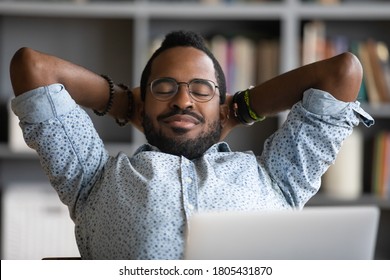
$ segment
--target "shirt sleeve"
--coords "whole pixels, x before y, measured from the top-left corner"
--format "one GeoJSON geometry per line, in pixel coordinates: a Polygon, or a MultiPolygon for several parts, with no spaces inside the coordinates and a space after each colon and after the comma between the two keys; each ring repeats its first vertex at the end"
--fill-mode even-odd
{"type": "Polygon", "coordinates": [[[343,142],[352,132],[353,128],[361,122],[367,126],[374,124],[373,118],[362,109],[358,101],[352,102],[343,102],[336,99],[329,93],[315,89],[310,89],[305,92],[302,100],[293,106],[285,122],[280,129],[276,132],[266,141],[263,152],[260,158],[260,163],[268,173],[275,184],[280,188],[287,200],[292,206],[300,208],[319,190],[321,183],[321,177],[330,165],[334,163],[338,152],[343,142]]]}
{"type": "Polygon", "coordinates": [[[48,86],[38,88],[23,94],[13,99],[11,105],[14,112],[19,118],[24,138],[28,146],[36,150],[39,156],[42,165],[52,185],[58,193],[61,201],[69,207],[72,220],[76,217],[79,209],[87,198],[88,194],[108,158],[108,154],[89,117],[84,110],[79,107],[61,84],[53,84],[48,86]]]}

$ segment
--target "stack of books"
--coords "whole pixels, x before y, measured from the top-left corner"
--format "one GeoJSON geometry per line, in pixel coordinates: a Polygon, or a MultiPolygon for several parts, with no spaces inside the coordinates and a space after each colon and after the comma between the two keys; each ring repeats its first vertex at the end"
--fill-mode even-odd
{"type": "Polygon", "coordinates": [[[390,132],[382,132],[377,134],[374,140],[372,174],[372,192],[379,197],[386,199],[390,199],[390,132]]]}
{"type": "Polygon", "coordinates": [[[304,28],[302,46],[302,65],[331,57],[346,51],[349,51],[357,55],[361,62],[363,67],[363,82],[359,94],[358,100],[362,102],[367,102],[371,104],[379,104],[390,103],[390,64],[388,47],[385,42],[371,38],[360,41],[350,41],[347,37],[342,35],[331,37],[326,36],[326,26],[324,22],[320,21],[313,21],[305,24],[304,28]]]}
{"type": "Polygon", "coordinates": [[[279,48],[279,41],[276,39],[263,39],[255,40],[241,35],[230,37],[219,35],[214,35],[209,41],[210,49],[220,63],[226,77],[227,85],[227,89],[229,93],[233,93],[261,83],[274,77],[279,74],[279,59],[280,55],[279,48]]]}

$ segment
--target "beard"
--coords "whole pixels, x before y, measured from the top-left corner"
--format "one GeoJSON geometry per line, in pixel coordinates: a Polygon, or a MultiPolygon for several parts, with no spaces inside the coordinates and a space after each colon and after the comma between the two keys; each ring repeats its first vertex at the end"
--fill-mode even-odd
{"type": "Polygon", "coordinates": [[[144,133],[148,143],[158,148],[162,152],[179,156],[183,156],[191,160],[201,157],[207,149],[219,141],[222,129],[221,122],[218,120],[209,124],[206,130],[193,139],[182,136],[185,132],[178,129],[174,131],[179,135],[176,137],[168,137],[160,130],[154,127],[151,118],[145,113],[143,120],[143,125],[144,133]]]}

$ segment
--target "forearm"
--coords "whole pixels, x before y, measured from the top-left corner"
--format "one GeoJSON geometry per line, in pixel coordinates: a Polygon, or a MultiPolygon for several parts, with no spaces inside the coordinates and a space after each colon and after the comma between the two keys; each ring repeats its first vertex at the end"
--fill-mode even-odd
{"type": "MultiPolygon", "coordinates": [[[[107,81],[99,75],[83,67],[57,57],[46,54],[27,48],[22,48],[16,52],[11,61],[10,68],[10,75],[14,93],[17,96],[27,91],[43,86],[56,83],[60,83],[64,85],[74,100],[81,106],[100,111],[105,110],[109,97],[109,86],[107,81]]],[[[118,94],[114,100],[114,103],[110,112],[113,115],[121,115],[121,111],[126,110],[126,108],[120,104],[127,104],[122,100],[126,96],[122,94],[118,94]]],[[[119,93],[124,91],[115,85],[115,91],[119,93]]]]}
{"type": "Polygon", "coordinates": [[[361,84],[362,76],[362,70],[361,65],[355,56],[349,53],[345,53],[338,56],[301,67],[278,76],[262,84],[257,86],[250,91],[250,103],[252,109],[259,115],[265,116],[274,114],[284,110],[289,109],[297,102],[302,99],[303,92],[307,89],[311,88],[315,88],[326,91],[333,95],[337,99],[348,102],[356,99],[361,84]]]}

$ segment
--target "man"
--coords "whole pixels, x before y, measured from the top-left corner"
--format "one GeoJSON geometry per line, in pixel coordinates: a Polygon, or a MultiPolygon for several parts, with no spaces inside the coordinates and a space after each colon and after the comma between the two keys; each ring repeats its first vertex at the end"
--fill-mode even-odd
{"type": "Polygon", "coordinates": [[[183,257],[184,234],[189,216],[198,211],[247,211],[271,209],[300,209],[319,189],[321,176],[333,162],[343,141],[362,120],[367,126],[373,123],[372,118],[363,111],[355,101],[362,78],[362,68],[356,57],[348,53],[296,69],[234,96],[226,95],[224,76],[218,62],[205,46],[200,36],[191,32],[174,32],[167,35],[161,47],[151,58],[142,74],[140,92],[136,89],[131,93],[123,86],[116,85],[106,76],[102,77],[70,62],[26,48],[19,49],[12,60],[10,69],[15,98],[12,104],[14,112],[19,116],[26,142],[38,152],[43,167],[61,199],[68,207],[76,228],[76,240],[83,259],[179,259],[183,257]],[[131,158],[120,152],[116,157],[109,156],[87,115],[78,105],[90,108],[100,115],[109,113],[120,122],[130,122],[144,132],[149,143],[142,145],[131,158]],[[280,111],[292,108],[284,125],[266,142],[263,154],[257,157],[250,153],[232,152],[226,143],[220,142],[233,128],[241,123],[248,124],[280,111]]]}

